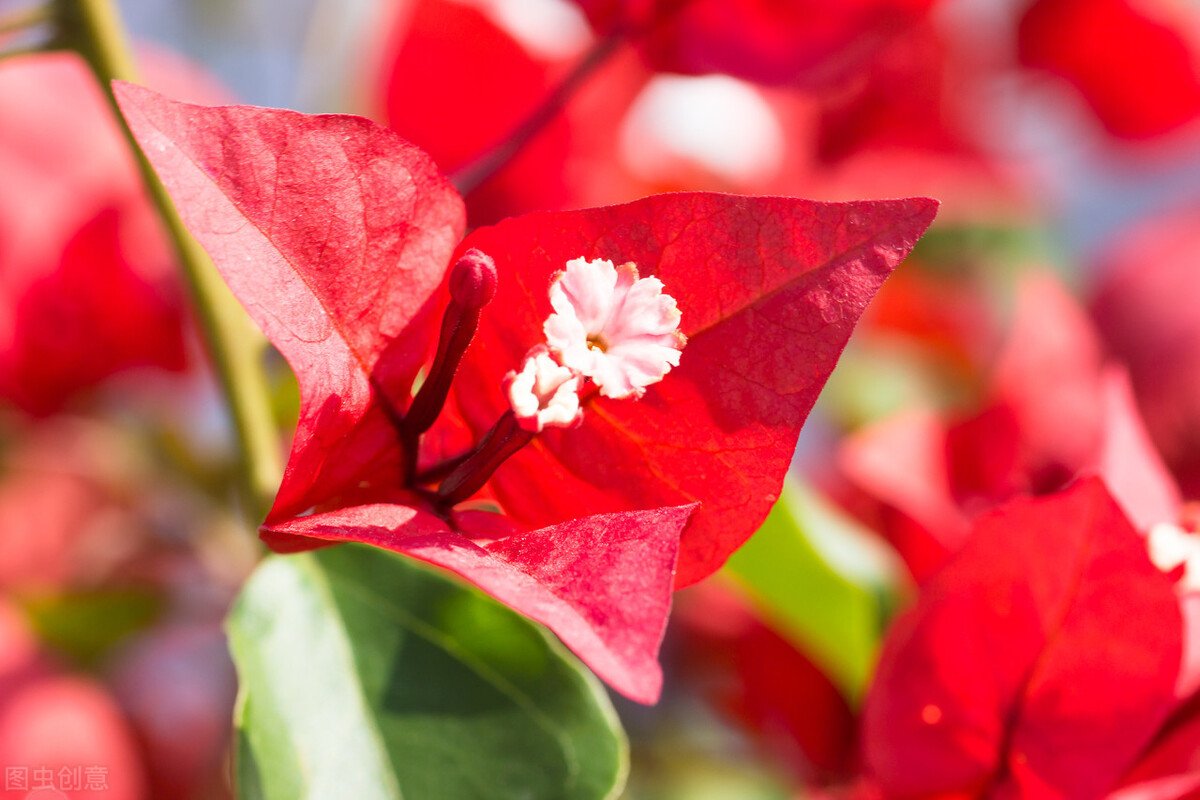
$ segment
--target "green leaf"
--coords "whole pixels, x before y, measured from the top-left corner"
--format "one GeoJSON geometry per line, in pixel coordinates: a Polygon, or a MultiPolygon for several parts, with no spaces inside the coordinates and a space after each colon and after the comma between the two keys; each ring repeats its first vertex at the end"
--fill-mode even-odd
{"type": "Polygon", "coordinates": [[[227,623],[239,677],[237,775],[241,798],[333,798],[426,800],[492,798],[605,798],[617,795],[627,774],[627,742],[600,682],[543,629],[465,585],[410,560],[367,546],[345,545],[312,553],[267,559],[248,582],[227,623]]]}
{"type": "Polygon", "coordinates": [[[882,542],[805,486],[788,479],[779,500],[759,531],[729,560],[727,568],[773,626],[826,672],[854,704],[860,701],[871,676],[882,632],[900,594],[906,589],[903,567],[895,556],[882,542]]]}
{"type": "Polygon", "coordinates": [[[81,665],[89,666],[94,664],[119,641],[128,635],[147,626],[157,618],[162,608],[162,598],[154,591],[135,587],[27,596],[21,601],[31,624],[41,640],[65,653],[81,665]]]}

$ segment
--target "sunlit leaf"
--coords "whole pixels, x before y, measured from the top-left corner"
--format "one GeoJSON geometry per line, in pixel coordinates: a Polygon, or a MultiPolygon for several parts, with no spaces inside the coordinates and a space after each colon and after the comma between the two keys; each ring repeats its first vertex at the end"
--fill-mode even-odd
{"type": "Polygon", "coordinates": [[[349,545],[306,554],[268,559],[250,580],[230,617],[229,634],[241,685],[236,721],[239,737],[237,779],[243,797],[282,798],[550,798],[605,798],[613,795],[625,779],[627,753],[624,737],[600,684],[540,628],[464,585],[379,549],[349,545]]]}

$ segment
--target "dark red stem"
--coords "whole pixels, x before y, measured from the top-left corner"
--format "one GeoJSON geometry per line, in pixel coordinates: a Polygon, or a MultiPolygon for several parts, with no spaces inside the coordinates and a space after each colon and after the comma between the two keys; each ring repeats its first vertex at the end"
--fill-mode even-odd
{"type": "Polygon", "coordinates": [[[452,506],[469,498],[482,487],[501,464],[533,439],[534,433],[521,428],[511,410],[503,415],[486,435],[474,453],[453,470],[439,486],[437,492],[438,503],[444,506],[452,506]]]}
{"type": "Polygon", "coordinates": [[[404,474],[410,483],[416,473],[419,437],[435,423],[443,407],[459,365],[478,327],[481,311],[494,296],[497,280],[496,268],[491,258],[478,250],[470,249],[451,268],[449,283],[451,299],[443,317],[437,351],[428,375],[398,426],[404,458],[404,474]]]}

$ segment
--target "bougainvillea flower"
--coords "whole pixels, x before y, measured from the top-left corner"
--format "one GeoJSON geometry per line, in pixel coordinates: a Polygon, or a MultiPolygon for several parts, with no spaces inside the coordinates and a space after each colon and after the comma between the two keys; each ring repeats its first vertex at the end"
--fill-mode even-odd
{"type": "Polygon", "coordinates": [[[1200,284],[1195,279],[1200,266],[1200,215],[1195,209],[1184,209],[1146,222],[1124,233],[1106,249],[1096,271],[1101,276],[1091,302],[1092,314],[1108,348],[1128,366],[1143,417],[1155,443],[1188,497],[1200,497],[1200,315],[1194,313],[1200,302],[1200,284]]]}
{"type": "Polygon", "coordinates": [[[1017,495],[1055,492],[1078,474],[1101,474],[1132,519],[1142,530],[1160,521],[1174,521],[1179,516],[1180,496],[1142,427],[1123,370],[1105,365],[1098,337],[1083,312],[1061,286],[1046,278],[1031,278],[1021,286],[1013,332],[992,373],[984,407],[972,416],[951,421],[928,411],[913,411],[863,430],[848,440],[839,454],[839,466],[857,487],[887,507],[885,529],[919,581],[929,578],[963,542],[975,516],[1017,495]]]}
{"type": "MultiPolygon", "coordinates": [[[[185,365],[181,299],[169,250],[142,188],[136,165],[101,91],[82,60],[73,55],[57,54],[7,60],[0,67],[0,202],[0,397],[38,415],[55,411],[79,393],[120,370],[151,365],[179,371],[185,365]]],[[[199,98],[213,98],[219,94],[190,68],[162,56],[145,59],[155,84],[199,98]]]]}
{"type": "Polygon", "coordinates": [[[1099,475],[1134,527],[1146,537],[1145,546],[1161,570],[1175,577],[1184,624],[1185,664],[1179,675],[1178,696],[1187,697],[1200,685],[1200,592],[1192,591],[1183,564],[1193,549],[1194,511],[1182,503],[1181,494],[1143,426],[1125,370],[1103,362],[1096,335],[1073,300],[1055,283],[1037,278],[1022,285],[1014,333],[991,378],[990,405],[966,420],[948,420],[930,411],[910,411],[869,428],[849,439],[839,454],[839,465],[863,495],[853,501],[894,544],[920,582],[931,581],[970,537],[975,517],[1017,496],[1051,493],[1079,475],[1099,475]]]}
{"type": "Polygon", "coordinates": [[[338,541],[368,542],[445,567],[550,628],[614,688],[639,701],[654,701],[662,679],[655,658],[669,608],[672,580],[688,584],[712,572],[760,523],[778,495],[802,423],[869,298],[931,220],[937,204],[925,199],[828,205],[793,199],[697,194],[661,195],[623,206],[525,216],[475,231],[463,241],[463,202],[424,153],[366,119],[242,107],[207,108],[177,103],[130,84],[116,87],[131,127],[193,230],[246,308],[296,371],[303,400],[286,476],[261,534],[278,551],[300,550],[338,541]],[[675,299],[688,343],[679,365],[638,399],[605,397],[587,383],[580,426],[533,431],[519,425],[504,388],[532,348],[543,343],[555,277],[575,258],[634,264],[675,299]],[[480,498],[501,506],[503,516],[469,502],[480,498]]]}
{"type": "Polygon", "coordinates": [[[885,41],[923,16],[936,0],[852,0],[833,5],[815,0],[735,0],[576,0],[602,35],[617,32],[637,37],[647,62],[656,70],[697,75],[720,72],[767,85],[828,83],[850,74],[885,41]]]}
{"type": "Polygon", "coordinates": [[[1146,139],[1168,133],[1200,116],[1200,40],[1197,36],[1198,14],[1186,4],[1160,0],[1040,0],[1031,4],[1020,21],[1018,36],[1020,60],[1027,66],[1044,69],[1065,79],[1077,89],[1107,130],[1114,136],[1133,140],[1146,139]]]}
{"type": "Polygon", "coordinates": [[[962,551],[926,586],[916,607],[896,622],[887,639],[863,715],[866,764],[887,797],[1007,796],[1102,797],[1119,784],[1176,706],[1175,685],[1180,662],[1180,613],[1170,579],[1150,563],[1142,538],[1096,477],[1044,498],[1018,499],[978,519],[962,551]]]}

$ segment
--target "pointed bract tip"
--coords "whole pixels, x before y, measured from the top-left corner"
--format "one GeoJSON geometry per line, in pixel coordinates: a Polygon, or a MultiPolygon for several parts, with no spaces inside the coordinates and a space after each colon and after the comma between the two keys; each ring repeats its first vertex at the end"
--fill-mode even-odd
{"type": "Polygon", "coordinates": [[[918,197],[914,199],[922,205],[924,210],[929,216],[930,224],[936,216],[942,204],[940,200],[928,197],[918,197]]]}
{"type": "Polygon", "coordinates": [[[498,278],[495,264],[492,258],[479,250],[473,248],[466,251],[452,267],[449,280],[449,289],[454,302],[465,308],[481,308],[491,301],[496,291],[498,278]]]}

